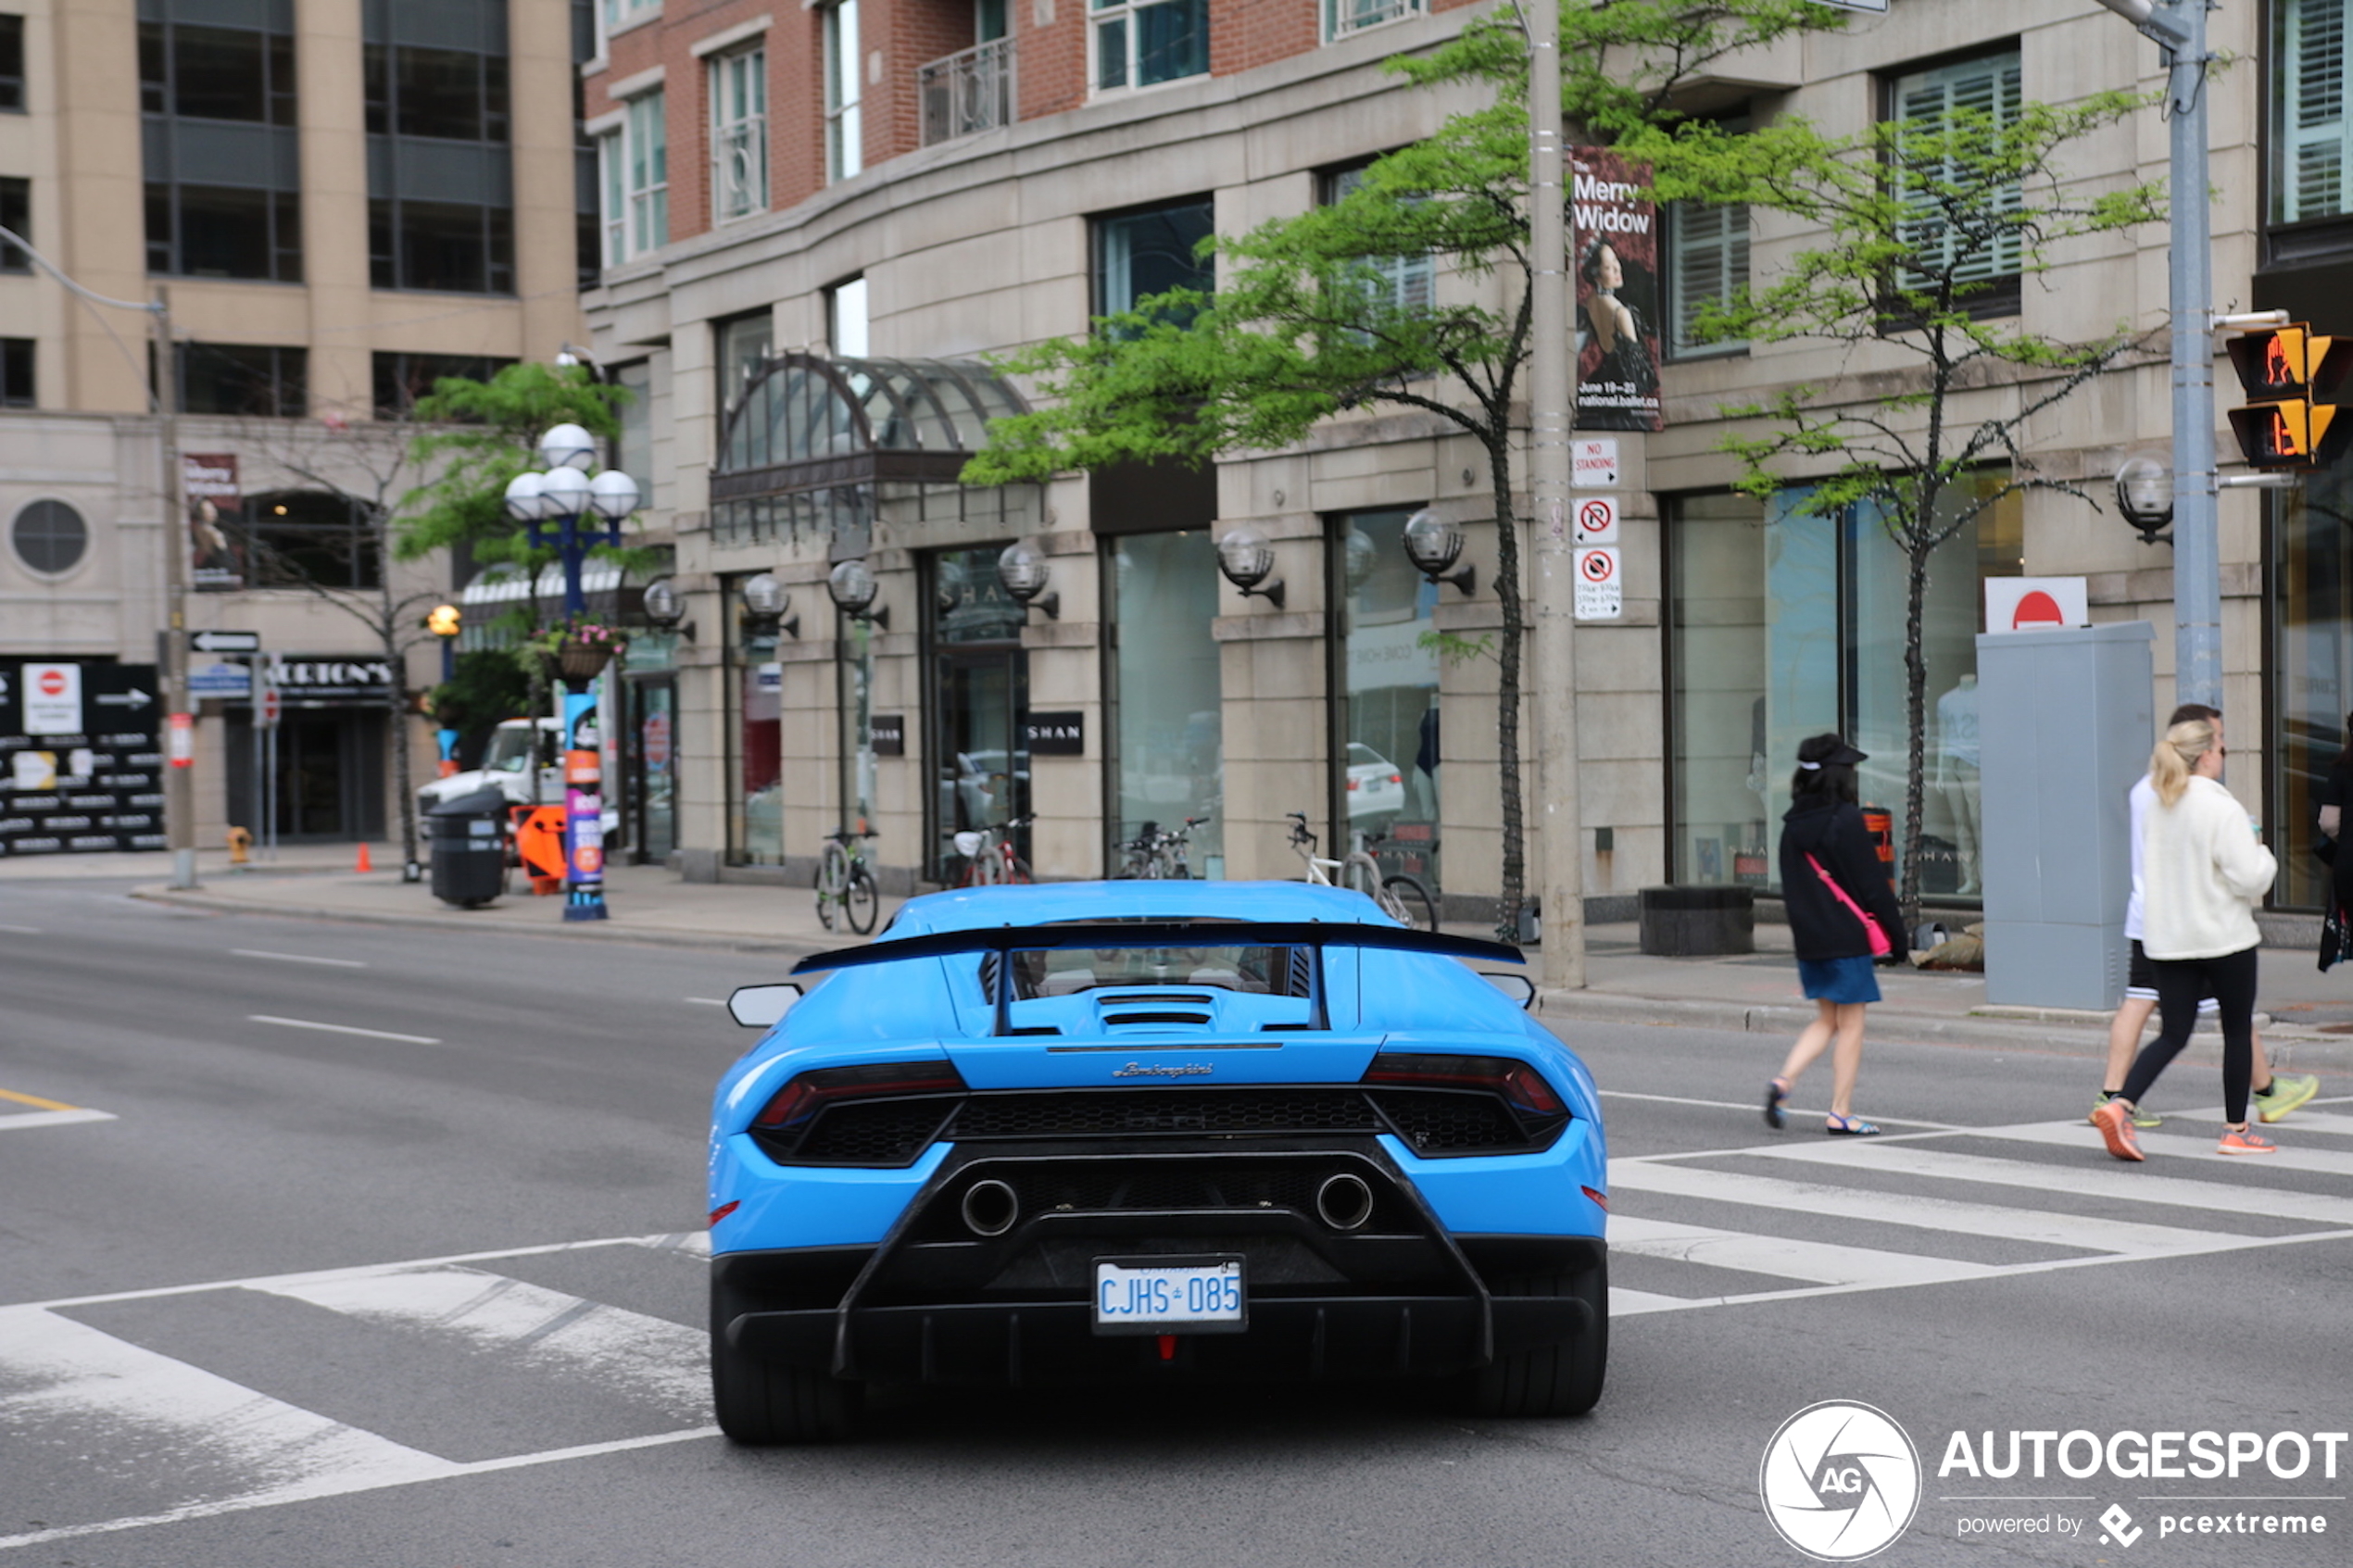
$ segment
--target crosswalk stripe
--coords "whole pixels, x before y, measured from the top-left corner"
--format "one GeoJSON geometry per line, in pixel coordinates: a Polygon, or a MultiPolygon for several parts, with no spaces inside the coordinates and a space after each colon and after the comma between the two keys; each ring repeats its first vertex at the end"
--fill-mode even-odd
{"type": "Polygon", "coordinates": [[[0,1131],[22,1129],[42,1126],[117,1120],[113,1113],[84,1108],[65,1109],[0,1114],[0,1131]]]}
{"type": "MultiPolygon", "coordinates": [[[[2206,1249],[2215,1238],[2208,1232],[1825,1184],[1800,1182],[1654,1161],[1612,1162],[1610,1179],[1612,1192],[1634,1191],[1761,1207],[1800,1213],[2012,1239],[2094,1251],[2154,1256],[2206,1249]]],[[[1614,1247],[1623,1220],[1614,1214],[1610,1228],[1614,1247]]]]}
{"type": "MultiPolygon", "coordinates": [[[[2143,1131],[2138,1136],[2143,1149],[2153,1156],[2253,1164],[2263,1168],[2353,1178],[2353,1152],[2332,1148],[2305,1148],[2284,1143],[2275,1154],[2259,1157],[2219,1155],[2212,1137],[2143,1131]]],[[[2099,1133],[2086,1125],[2045,1123],[1970,1130],[1970,1135],[2030,1143],[2101,1149],[2099,1133]]]]}
{"type": "MultiPolygon", "coordinates": [[[[2255,1213],[2342,1228],[2353,1228],[2353,1200],[2298,1191],[2241,1185],[2159,1174],[2144,1166],[2113,1161],[2095,1145],[2082,1163],[2057,1166],[1927,1148],[1918,1145],[1794,1144],[1759,1147],[1741,1152],[1779,1160],[1957,1182],[1973,1186],[2011,1186],[2079,1198],[2115,1199],[2236,1214],[2255,1213]]],[[[2072,1124],[2060,1124],[2071,1135],[2072,1124]]]]}
{"type": "Polygon", "coordinates": [[[1996,1266],[1929,1256],[1766,1236],[1632,1217],[1611,1219],[1609,1242],[1612,1250],[1820,1284],[1897,1286],[1988,1276],[2002,1271],[1996,1266]]]}
{"type": "Polygon", "coordinates": [[[276,1284],[258,1288],[365,1321],[459,1340],[476,1348],[507,1352],[535,1368],[587,1376],[657,1402],[673,1414],[698,1418],[709,1407],[708,1337],[703,1331],[475,1269],[447,1267],[389,1268],[378,1273],[276,1284]]]}
{"type": "Polygon", "coordinates": [[[1688,1309],[1711,1303],[1685,1298],[1679,1298],[1613,1286],[1609,1288],[1609,1307],[1612,1317],[1624,1317],[1658,1311],[1688,1309]]]}
{"type": "MultiPolygon", "coordinates": [[[[2279,1123],[2279,1132],[2269,1135],[2295,1138],[2312,1133],[2340,1135],[2353,1135],[2353,1115],[2313,1110],[2308,1108],[2299,1108],[2279,1123]]],[[[2220,1125],[2222,1120],[2222,1109],[2219,1104],[2183,1111],[2164,1110],[2169,1123],[2177,1121],[2202,1122],[2220,1125]]]]}

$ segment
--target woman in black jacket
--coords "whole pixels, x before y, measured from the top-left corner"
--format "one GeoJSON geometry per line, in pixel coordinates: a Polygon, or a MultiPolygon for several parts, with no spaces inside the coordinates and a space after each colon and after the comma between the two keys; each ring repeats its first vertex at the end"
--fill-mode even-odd
{"type": "Polygon", "coordinates": [[[1852,1114],[1852,1095],[1858,1073],[1867,1005],[1881,998],[1872,968],[1878,956],[1904,949],[1902,915],[1856,801],[1855,765],[1868,756],[1831,733],[1802,742],[1780,847],[1780,878],[1806,996],[1818,1003],[1818,1016],[1801,1034],[1766,1092],[1764,1112],[1768,1127],[1783,1125],[1783,1105],[1797,1078],[1828,1046],[1832,1046],[1833,1087],[1826,1134],[1849,1135],[1877,1135],[1880,1127],[1852,1114]]]}

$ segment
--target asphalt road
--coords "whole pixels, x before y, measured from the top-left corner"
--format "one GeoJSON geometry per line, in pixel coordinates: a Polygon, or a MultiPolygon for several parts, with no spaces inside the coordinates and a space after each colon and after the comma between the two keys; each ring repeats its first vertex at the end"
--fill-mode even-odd
{"type": "MultiPolygon", "coordinates": [[[[1874,1044],[1858,1103],[1894,1135],[1873,1145],[1763,1130],[1753,1101],[1781,1042],[1669,1028],[1576,1026],[1611,1116],[1615,1310],[1609,1389],[1592,1418],[1560,1423],[1466,1422],[1392,1388],[1254,1388],[1173,1398],[893,1395],[858,1444],[834,1449],[741,1452],[712,1434],[702,1387],[701,1159],[710,1085],[749,1039],[714,1005],[734,985],[777,976],[777,960],[518,936],[458,936],[173,910],[127,900],[120,884],[0,883],[0,1564],[197,1568],[785,1565],[1800,1564],[1759,1504],[1759,1462],[1782,1423],[1818,1400],[1868,1402],[1901,1424],[1925,1465],[1911,1526],[1875,1562],[2343,1563],[2353,1527],[2353,1442],[2284,1478],[2258,1461],[2216,1479],[1960,1474],[1949,1449],[2018,1432],[2326,1434],[2353,1428],[2353,1080],[2275,1129],[2285,1153],[2258,1165],[2212,1158],[2212,1070],[2180,1069],[2154,1098],[2185,1142],[2138,1170],[2115,1165],[2083,1124],[2092,1066],[2069,1055],[1874,1044]],[[2166,1533],[2203,1515],[2238,1520],[2228,1540],[2166,1533]],[[2324,1520],[2324,1535],[2238,1534],[2293,1515],[2324,1520]],[[2102,1542],[2110,1504],[2133,1516],[2102,1542]]],[[[1820,1107],[1826,1066],[1796,1098],[1820,1107]]]]}

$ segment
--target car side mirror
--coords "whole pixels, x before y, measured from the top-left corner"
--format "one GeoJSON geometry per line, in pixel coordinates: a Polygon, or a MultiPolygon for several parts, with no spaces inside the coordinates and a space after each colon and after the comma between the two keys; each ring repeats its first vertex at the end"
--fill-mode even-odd
{"type": "Polygon", "coordinates": [[[1532,1010],[1537,995],[1537,987],[1532,978],[1524,974],[1504,972],[1481,972],[1480,977],[1517,1002],[1523,1010],[1532,1010]]]}
{"type": "Polygon", "coordinates": [[[727,1007],[736,1022],[746,1027],[769,1028],[778,1022],[802,997],[804,988],[798,983],[786,982],[737,987],[729,997],[727,1007]]]}

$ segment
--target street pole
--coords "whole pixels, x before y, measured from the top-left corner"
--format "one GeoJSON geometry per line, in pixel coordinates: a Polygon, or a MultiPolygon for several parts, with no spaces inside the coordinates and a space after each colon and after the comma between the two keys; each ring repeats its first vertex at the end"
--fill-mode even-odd
{"type": "MultiPolygon", "coordinates": [[[[150,311],[156,340],[156,407],[159,445],[167,631],[159,648],[159,675],[167,724],[192,712],[187,684],[188,650],[186,620],[187,527],[177,440],[178,386],[168,290],[158,287],[150,311]]],[[[171,858],[170,886],[179,890],[197,886],[195,768],[174,760],[164,767],[166,843],[171,858]]]]}
{"type": "MultiPolygon", "coordinates": [[[[1565,160],[1562,130],[1558,9],[1552,0],[1537,0],[1524,8],[1530,47],[1530,444],[1529,469],[1533,530],[1535,607],[1535,730],[1540,739],[1541,983],[1547,987],[1580,989],[1585,985],[1585,944],[1573,632],[1575,559],[1568,530],[1572,391],[1565,160]]],[[[1498,517],[1508,515],[1507,497],[1498,497],[1498,517]]]]}

